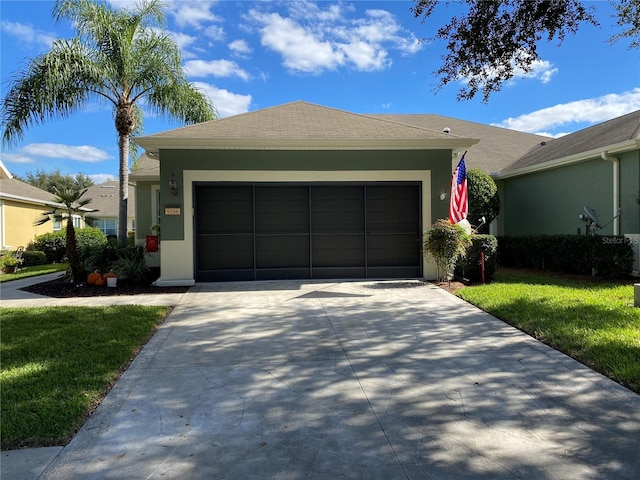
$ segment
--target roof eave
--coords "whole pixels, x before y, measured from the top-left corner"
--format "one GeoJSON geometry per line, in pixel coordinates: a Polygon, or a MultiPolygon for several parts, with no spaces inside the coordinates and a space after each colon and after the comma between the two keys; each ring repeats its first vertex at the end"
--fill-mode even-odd
{"type": "Polygon", "coordinates": [[[556,168],[572,164],[599,158],[602,152],[606,152],[611,155],[614,155],[638,149],[640,148],[640,139],[632,139],[612,145],[601,147],[584,152],[557,159],[504,172],[495,172],[490,175],[495,179],[500,180],[520,176],[549,169],[556,168]]]}
{"type": "Polygon", "coordinates": [[[267,139],[225,138],[209,139],[197,138],[185,139],[150,137],[142,137],[132,139],[155,158],[161,149],[173,149],[206,150],[210,149],[231,150],[419,150],[450,149],[457,151],[467,148],[479,142],[479,139],[459,138],[425,139],[320,139],[313,138],[309,139],[267,139]]]}

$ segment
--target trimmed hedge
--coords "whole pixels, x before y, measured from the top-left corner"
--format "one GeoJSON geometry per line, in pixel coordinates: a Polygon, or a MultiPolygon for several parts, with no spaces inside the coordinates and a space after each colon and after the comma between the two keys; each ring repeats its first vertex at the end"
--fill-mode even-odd
{"type": "Polygon", "coordinates": [[[491,235],[476,234],[471,236],[472,245],[467,249],[466,256],[459,261],[456,267],[456,275],[457,275],[473,283],[478,283],[482,281],[481,251],[485,253],[485,283],[491,282],[495,274],[497,263],[497,254],[498,242],[495,236],[491,235]]]}
{"type": "Polygon", "coordinates": [[[633,263],[633,250],[631,245],[625,237],[619,236],[597,236],[571,235],[545,235],[514,237],[498,237],[498,262],[499,266],[513,267],[532,268],[556,272],[607,277],[617,277],[630,275],[633,263]]]}
{"type": "Polygon", "coordinates": [[[47,264],[47,258],[44,252],[40,251],[28,251],[24,250],[22,257],[22,267],[27,267],[47,264]]]}
{"type": "MultiPolygon", "coordinates": [[[[60,263],[64,261],[66,257],[66,229],[64,228],[58,231],[43,234],[36,237],[33,243],[33,250],[45,252],[47,263],[60,263]]],[[[75,230],[78,252],[81,257],[86,255],[90,252],[104,247],[107,243],[107,237],[99,228],[88,227],[75,230]]]]}

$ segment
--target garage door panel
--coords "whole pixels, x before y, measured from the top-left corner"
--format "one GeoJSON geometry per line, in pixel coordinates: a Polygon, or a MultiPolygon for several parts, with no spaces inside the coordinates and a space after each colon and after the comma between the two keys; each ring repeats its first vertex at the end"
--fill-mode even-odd
{"type": "Polygon", "coordinates": [[[407,186],[385,187],[371,186],[367,187],[367,229],[369,233],[415,233],[419,225],[416,221],[419,217],[419,189],[416,185],[407,186]]]}
{"type": "Polygon", "coordinates": [[[364,186],[354,186],[342,187],[338,186],[324,187],[313,186],[311,190],[311,203],[312,233],[359,233],[364,232],[365,217],[364,212],[364,186]]]}
{"type": "Polygon", "coordinates": [[[308,187],[291,187],[276,186],[272,187],[255,187],[255,210],[256,234],[297,233],[309,233],[309,198],[308,187]]]}
{"type": "Polygon", "coordinates": [[[413,234],[391,234],[387,235],[383,234],[377,235],[368,235],[368,241],[367,258],[369,267],[392,266],[416,266],[416,258],[420,253],[420,240],[413,234]]]}
{"type": "Polygon", "coordinates": [[[204,234],[220,233],[229,234],[253,232],[253,189],[249,186],[232,186],[228,187],[210,187],[198,188],[196,192],[196,201],[198,206],[197,227],[199,233],[204,234]]]}
{"type": "Polygon", "coordinates": [[[359,267],[364,268],[365,264],[364,239],[364,234],[317,234],[312,236],[312,261],[313,267],[359,267]]]}
{"type": "Polygon", "coordinates": [[[199,237],[197,245],[199,269],[205,270],[226,269],[253,269],[254,260],[253,257],[253,235],[208,235],[199,237]]]}
{"type": "Polygon", "coordinates": [[[309,267],[309,235],[256,235],[256,266],[258,269],[267,268],[276,268],[309,267]]]}

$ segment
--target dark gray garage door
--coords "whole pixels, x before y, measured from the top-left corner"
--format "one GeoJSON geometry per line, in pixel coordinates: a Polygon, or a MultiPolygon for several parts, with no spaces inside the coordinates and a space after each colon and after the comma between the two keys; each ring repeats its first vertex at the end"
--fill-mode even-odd
{"type": "Polygon", "coordinates": [[[420,185],[414,183],[322,184],[195,184],[196,281],[207,281],[324,278],[400,278],[421,276],[420,242],[421,238],[420,185]]]}

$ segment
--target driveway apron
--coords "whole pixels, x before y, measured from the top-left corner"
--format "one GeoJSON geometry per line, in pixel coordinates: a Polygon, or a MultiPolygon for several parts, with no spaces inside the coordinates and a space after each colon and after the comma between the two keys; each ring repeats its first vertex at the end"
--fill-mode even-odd
{"type": "Polygon", "coordinates": [[[198,284],[185,294],[170,316],[104,400],[102,405],[44,472],[41,479],[465,479],[640,479],[640,397],[567,357],[433,285],[418,281],[322,282],[279,282],[198,284]]]}

